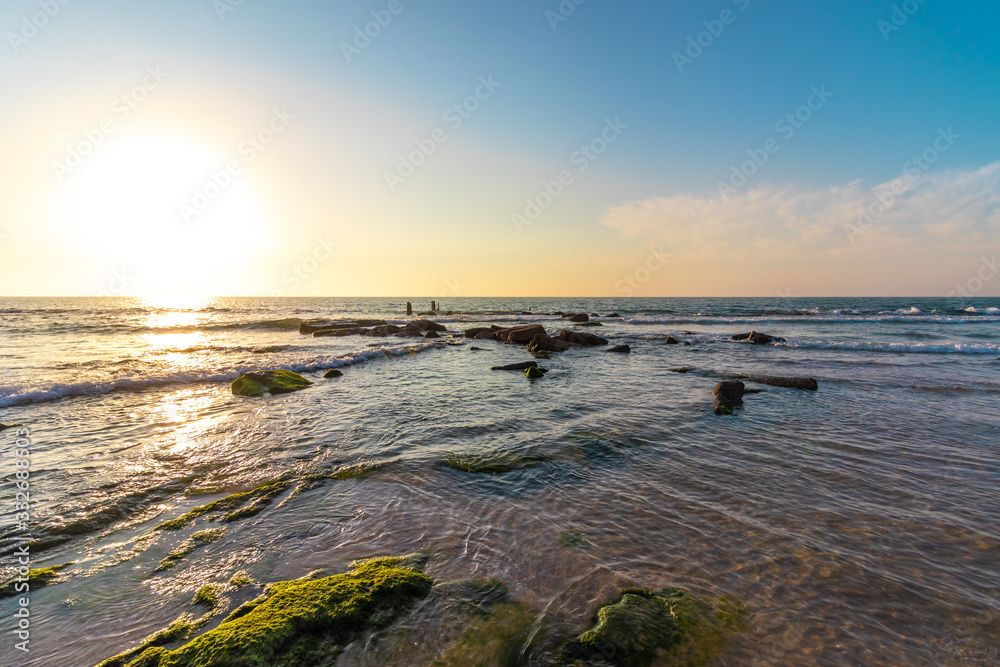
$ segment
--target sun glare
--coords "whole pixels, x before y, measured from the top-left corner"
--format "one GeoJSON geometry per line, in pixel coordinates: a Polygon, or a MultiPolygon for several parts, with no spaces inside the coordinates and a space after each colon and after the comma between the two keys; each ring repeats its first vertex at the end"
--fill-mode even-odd
{"type": "Polygon", "coordinates": [[[122,134],[108,138],[72,172],[65,174],[53,198],[52,223],[59,238],[91,257],[95,265],[104,265],[107,276],[124,271],[126,279],[116,281],[121,295],[136,294],[152,297],[159,301],[182,303],[222,291],[254,275],[251,260],[270,246],[270,229],[266,213],[254,190],[251,176],[245,172],[233,177],[206,206],[193,206],[196,191],[203,191],[228,159],[182,137],[163,134],[122,134]]]}

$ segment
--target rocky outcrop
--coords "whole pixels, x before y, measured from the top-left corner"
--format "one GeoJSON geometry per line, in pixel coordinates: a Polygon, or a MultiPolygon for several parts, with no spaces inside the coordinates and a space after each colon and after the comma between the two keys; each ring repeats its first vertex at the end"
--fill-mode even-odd
{"type": "Polygon", "coordinates": [[[344,373],[338,369],[331,369],[324,375],[324,379],[330,379],[342,377],[344,373]]]}
{"type": "Polygon", "coordinates": [[[608,345],[608,341],[593,334],[582,332],[573,332],[565,330],[560,332],[560,339],[573,345],[590,346],[608,345]]]}
{"type": "Polygon", "coordinates": [[[747,333],[734,335],[730,340],[735,341],[749,341],[758,345],[765,345],[777,342],[786,342],[784,338],[773,336],[753,331],[747,333]]]}
{"type": "Polygon", "coordinates": [[[352,320],[348,321],[342,320],[319,320],[318,319],[303,321],[298,328],[301,335],[309,335],[313,334],[317,331],[325,329],[331,329],[358,328],[383,326],[388,323],[384,320],[352,320]]]}
{"type": "Polygon", "coordinates": [[[360,335],[366,331],[358,326],[352,326],[354,327],[336,328],[331,328],[321,329],[312,333],[313,337],[342,337],[354,335],[360,335]]]}
{"type": "Polygon", "coordinates": [[[528,344],[537,335],[546,333],[543,326],[535,324],[497,331],[496,339],[501,342],[513,344],[528,344]]]}
{"type": "Polygon", "coordinates": [[[498,330],[488,329],[490,330],[483,330],[476,334],[473,338],[477,340],[497,340],[497,336],[498,330]]]}
{"type": "Polygon", "coordinates": [[[570,321],[578,323],[588,322],[590,318],[587,314],[583,313],[578,314],[574,314],[569,317],[570,321]]]}
{"type": "Polygon", "coordinates": [[[528,345],[528,351],[533,353],[546,352],[563,352],[570,349],[571,345],[565,341],[551,337],[546,334],[537,334],[528,345]]]}
{"type": "Polygon", "coordinates": [[[713,395],[716,399],[717,403],[714,410],[716,414],[724,415],[730,415],[734,413],[734,408],[742,402],[745,389],[744,383],[740,381],[724,381],[717,384],[713,390],[713,395]]]}
{"type": "Polygon", "coordinates": [[[447,331],[447,327],[433,321],[424,319],[415,319],[406,324],[404,328],[422,332],[431,331],[442,332],[447,331]]]}
{"type": "Polygon", "coordinates": [[[465,331],[464,334],[466,338],[476,338],[478,334],[485,333],[495,333],[497,329],[492,327],[478,327],[476,328],[472,328],[465,331]]]}
{"type": "Polygon", "coordinates": [[[265,393],[278,394],[289,393],[300,390],[312,385],[311,381],[307,380],[298,374],[287,370],[271,370],[246,373],[232,383],[231,390],[234,395],[250,397],[262,397],[265,393]]]}
{"type": "Polygon", "coordinates": [[[403,328],[393,325],[386,325],[384,326],[378,326],[364,332],[364,335],[372,337],[384,337],[400,333],[403,328]]]}
{"type": "Polygon", "coordinates": [[[435,331],[430,331],[426,333],[424,337],[427,339],[438,339],[442,337],[435,331]]]}
{"type": "Polygon", "coordinates": [[[680,341],[674,337],[670,336],[666,339],[665,344],[670,345],[679,345],[680,341]]]}
{"type": "Polygon", "coordinates": [[[623,353],[627,354],[631,352],[631,349],[629,345],[619,345],[604,351],[606,352],[623,353]]]}

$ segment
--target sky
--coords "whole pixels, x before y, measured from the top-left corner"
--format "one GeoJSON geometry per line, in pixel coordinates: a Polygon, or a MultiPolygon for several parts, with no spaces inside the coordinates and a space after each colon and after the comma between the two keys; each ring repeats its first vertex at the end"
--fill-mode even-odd
{"type": "Polygon", "coordinates": [[[927,0],[846,2],[527,0],[458,3],[429,0],[301,1],[253,0],[4,0],[0,19],[0,296],[439,296],[897,296],[1000,296],[1000,133],[996,122],[1000,108],[1000,6],[996,2],[927,0]]]}

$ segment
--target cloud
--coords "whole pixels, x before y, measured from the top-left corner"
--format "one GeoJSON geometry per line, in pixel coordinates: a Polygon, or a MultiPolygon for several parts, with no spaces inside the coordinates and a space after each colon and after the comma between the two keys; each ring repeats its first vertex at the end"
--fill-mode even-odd
{"type": "Polygon", "coordinates": [[[911,173],[871,188],[856,182],[813,190],[795,185],[778,186],[768,183],[736,191],[728,196],[681,194],[669,197],[656,197],[617,206],[606,211],[601,222],[630,239],[663,241],[677,257],[698,258],[749,255],[775,257],[824,254],[834,259],[876,252],[882,256],[917,251],[958,256],[964,253],[974,254],[997,245],[1000,226],[1000,161],[975,170],[942,172],[927,174],[911,173]]]}

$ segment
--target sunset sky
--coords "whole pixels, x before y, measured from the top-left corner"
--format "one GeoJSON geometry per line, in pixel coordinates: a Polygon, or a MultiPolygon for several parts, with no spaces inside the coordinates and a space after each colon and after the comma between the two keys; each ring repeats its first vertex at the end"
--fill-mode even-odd
{"type": "MultiPolygon", "coordinates": [[[[0,295],[569,296],[946,295],[992,262],[1000,247],[1000,39],[1000,5],[984,1],[835,2],[532,0],[498,2],[202,0],[9,0],[0,6],[0,148],[0,295]]],[[[996,269],[977,295],[1000,296],[1000,276],[996,269]]]]}

